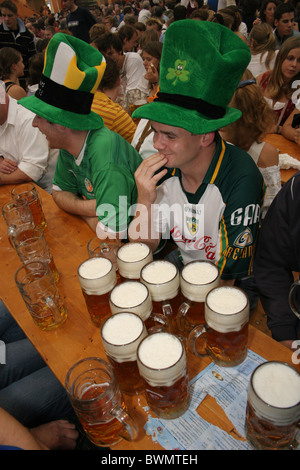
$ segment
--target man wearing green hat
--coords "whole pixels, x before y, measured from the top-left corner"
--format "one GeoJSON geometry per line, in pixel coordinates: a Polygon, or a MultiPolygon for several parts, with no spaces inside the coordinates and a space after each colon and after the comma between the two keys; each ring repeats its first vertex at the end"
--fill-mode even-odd
{"type": "Polygon", "coordinates": [[[159,93],[153,102],[139,108],[132,114],[136,118],[150,119],[154,135],[154,146],[158,152],[143,161],[135,174],[138,191],[138,207],[135,218],[128,229],[131,240],[142,240],[155,249],[162,238],[171,236],[177,245],[176,263],[180,266],[196,259],[212,261],[218,266],[223,284],[243,285],[250,279],[253,254],[260,221],[260,209],[264,194],[264,181],[252,159],[247,153],[223,141],[217,131],[240,118],[240,111],[227,106],[250,60],[249,48],[229,29],[215,23],[190,20],[182,20],[169,26],[166,32],[160,68],[159,93]],[[158,180],[174,167],[173,176],[157,187],[158,180]]]}
{"type": "Polygon", "coordinates": [[[134,148],[118,134],[111,131],[103,125],[103,120],[99,115],[91,111],[92,100],[105,70],[105,60],[98,50],[81,40],[69,35],[57,33],[49,42],[45,55],[43,74],[36,95],[21,99],[19,102],[36,114],[33,123],[46,136],[49,146],[60,150],[53,182],[53,197],[58,206],[67,212],[79,215],[95,230],[100,238],[123,238],[127,233],[127,225],[129,221],[129,209],[136,201],[137,194],[134,173],[142,160],[134,148]]]}

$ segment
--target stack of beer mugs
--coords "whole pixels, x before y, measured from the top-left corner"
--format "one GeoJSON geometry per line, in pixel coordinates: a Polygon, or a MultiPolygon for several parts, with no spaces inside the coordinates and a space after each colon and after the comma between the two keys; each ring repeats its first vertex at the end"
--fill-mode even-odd
{"type": "Polygon", "coordinates": [[[20,293],[36,325],[43,330],[51,330],[63,324],[67,317],[67,312],[57,287],[59,276],[52,254],[44,234],[47,224],[42,207],[42,203],[38,192],[33,183],[26,183],[15,186],[11,192],[12,199],[2,206],[2,213],[8,228],[7,234],[10,244],[14,248],[22,263],[15,275],[15,280],[20,293]]]}

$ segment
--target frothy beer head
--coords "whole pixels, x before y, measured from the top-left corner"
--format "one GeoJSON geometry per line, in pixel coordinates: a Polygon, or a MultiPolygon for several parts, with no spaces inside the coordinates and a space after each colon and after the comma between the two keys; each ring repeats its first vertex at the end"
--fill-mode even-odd
{"type": "Polygon", "coordinates": [[[257,416],[267,419],[277,425],[287,425],[296,422],[300,419],[300,374],[292,367],[287,364],[277,361],[270,361],[262,364],[255,369],[251,376],[248,394],[248,399],[254,409],[257,416]]]}
{"type": "Polygon", "coordinates": [[[212,263],[208,261],[194,261],[185,265],[182,270],[180,282],[181,290],[183,295],[188,299],[192,301],[199,302],[204,302],[206,297],[207,293],[215,287],[218,286],[220,281],[218,268],[212,263]]]}
{"type": "Polygon", "coordinates": [[[87,294],[92,295],[101,295],[108,292],[112,289],[116,282],[116,272],[112,265],[111,261],[103,257],[97,257],[95,258],[91,258],[85,261],[79,266],[78,271],[78,276],[81,287],[87,294]]]}
{"type": "Polygon", "coordinates": [[[177,295],[179,288],[180,283],[178,270],[175,265],[167,261],[163,260],[157,260],[159,261],[154,261],[144,266],[141,272],[141,281],[148,287],[153,301],[161,301],[171,299],[177,295]]]}
{"type": "Polygon", "coordinates": [[[129,311],[138,314],[145,321],[150,315],[152,311],[152,303],[150,295],[147,287],[143,284],[137,281],[129,281],[120,284],[114,287],[110,295],[110,307],[113,314],[118,312],[125,311],[129,311]]]}
{"type": "Polygon", "coordinates": [[[249,302],[245,293],[240,288],[223,286],[212,289],[208,294],[206,298],[205,311],[205,319],[208,325],[213,329],[219,332],[224,332],[237,331],[249,320],[249,302]]]}
{"type": "Polygon", "coordinates": [[[143,322],[140,317],[132,313],[126,312],[122,312],[114,315],[107,319],[103,325],[101,331],[101,336],[104,347],[107,354],[119,362],[130,361],[136,360],[136,353],[138,345],[143,338],[147,335],[147,332],[143,322]]]}
{"type": "Polygon", "coordinates": [[[181,342],[176,336],[165,332],[158,332],[150,335],[141,342],[138,349],[138,365],[140,373],[148,383],[154,386],[170,386],[184,374],[186,363],[185,352],[181,342]]]}
{"type": "Polygon", "coordinates": [[[120,274],[125,278],[134,279],[139,279],[140,275],[140,272],[144,265],[152,261],[153,257],[150,248],[146,244],[142,243],[127,243],[119,248],[117,255],[117,262],[120,274]]]}

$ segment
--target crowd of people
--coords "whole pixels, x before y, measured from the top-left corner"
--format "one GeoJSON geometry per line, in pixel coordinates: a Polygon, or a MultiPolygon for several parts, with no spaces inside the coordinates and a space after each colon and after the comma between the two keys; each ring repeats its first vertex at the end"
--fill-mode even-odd
{"type": "MultiPolygon", "coordinates": [[[[4,0],[0,5],[2,20],[0,27],[0,185],[33,181],[49,192],[58,206],[67,212],[79,215],[95,232],[100,239],[117,238],[126,242],[139,240],[147,243],[159,257],[167,239],[170,249],[166,257],[179,267],[195,259],[210,259],[218,266],[223,284],[241,287],[248,295],[252,313],[260,297],[273,338],[293,350],[299,337],[300,321],[289,308],[288,294],[296,272],[300,271],[298,204],[300,204],[299,173],[281,188],[278,150],[263,141],[268,133],[281,134],[299,144],[300,106],[297,94],[300,76],[300,2],[245,0],[149,0],[103,4],[89,10],[76,4],[76,0],[62,0],[62,10],[54,15],[46,7],[39,15],[20,19],[14,2],[4,0]],[[177,211],[171,221],[166,208],[177,206],[177,211]],[[119,204],[120,195],[126,197],[125,208],[119,204]],[[101,208],[108,205],[114,209],[111,214],[101,208]],[[128,210],[137,204],[134,215],[128,210]]],[[[59,420],[67,409],[59,409],[37,423],[49,426],[28,435],[30,420],[22,422],[22,413],[10,405],[18,395],[17,382],[35,373],[47,374],[48,392],[64,393],[38,356],[36,369],[16,375],[10,374],[0,384],[0,422],[10,423],[22,438],[15,440],[0,434],[0,445],[74,448],[77,436],[76,431],[59,420]],[[67,436],[67,442],[61,442],[60,434],[67,436]]],[[[24,338],[5,307],[0,305],[0,339],[5,340],[6,322],[17,331],[17,337],[10,341],[11,352],[24,338]]],[[[67,406],[64,395],[60,404],[67,406]]]]}

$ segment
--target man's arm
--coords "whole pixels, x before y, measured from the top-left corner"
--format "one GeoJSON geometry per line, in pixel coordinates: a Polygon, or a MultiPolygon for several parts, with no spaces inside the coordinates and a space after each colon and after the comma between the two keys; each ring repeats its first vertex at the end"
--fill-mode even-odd
{"type": "Polygon", "coordinates": [[[83,199],[71,192],[65,191],[58,191],[53,189],[52,194],[53,198],[55,202],[60,208],[69,213],[82,216],[83,218],[94,217],[96,218],[96,200],[94,199],[89,200],[83,199]]]}
{"type": "Polygon", "coordinates": [[[130,241],[138,241],[146,243],[154,252],[159,244],[160,238],[158,233],[153,239],[154,230],[152,216],[152,206],[155,202],[156,198],[156,187],[159,180],[167,173],[167,168],[157,173],[156,172],[166,163],[167,159],[158,153],[144,160],[135,172],[135,178],[138,192],[137,209],[133,220],[129,227],[129,237],[130,241]]]}
{"type": "Polygon", "coordinates": [[[29,181],[32,181],[32,178],[31,178],[18,168],[16,170],[9,174],[7,174],[0,172],[0,185],[11,184],[16,184],[29,181]]]}

